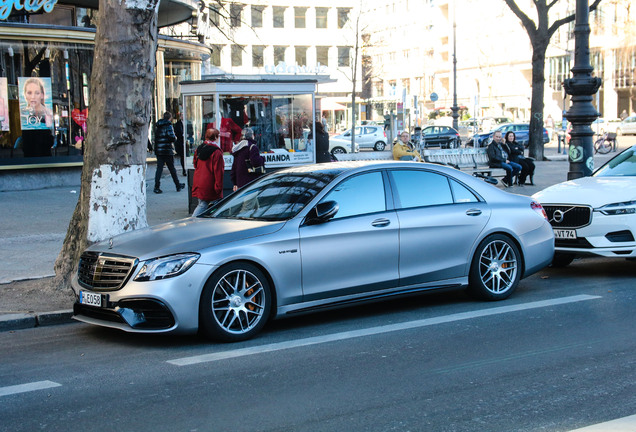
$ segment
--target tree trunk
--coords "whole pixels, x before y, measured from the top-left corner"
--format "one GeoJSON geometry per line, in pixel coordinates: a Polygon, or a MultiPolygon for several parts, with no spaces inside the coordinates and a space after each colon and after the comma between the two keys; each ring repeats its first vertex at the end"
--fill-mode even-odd
{"type": "Polygon", "coordinates": [[[547,44],[537,43],[533,44],[532,69],[531,113],[529,129],[529,156],[539,161],[544,160],[544,151],[543,134],[544,122],[543,115],[544,109],[545,67],[545,56],[547,49],[547,44]]]}
{"type": "Polygon", "coordinates": [[[56,281],[59,288],[65,288],[76,270],[81,252],[90,244],[109,238],[118,234],[147,226],[146,211],[146,154],[148,135],[148,126],[151,120],[151,98],[155,73],[155,59],[157,44],[157,16],[159,0],[129,0],[117,1],[99,0],[99,25],[95,38],[94,62],[91,76],[90,91],[91,96],[80,195],[61,251],[55,262],[56,281]]]}

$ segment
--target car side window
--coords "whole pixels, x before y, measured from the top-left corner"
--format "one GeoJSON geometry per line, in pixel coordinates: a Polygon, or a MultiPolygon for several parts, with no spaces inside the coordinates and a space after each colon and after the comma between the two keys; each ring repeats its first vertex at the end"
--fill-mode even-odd
{"type": "Polygon", "coordinates": [[[475,194],[463,185],[456,181],[452,179],[450,181],[454,199],[454,203],[478,202],[480,200],[474,195],[475,194]]]}
{"type": "Polygon", "coordinates": [[[381,172],[372,172],[355,176],[344,180],[328,193],[320,202],[335,201],[339,204],[339,209],[334,219],[385,211],[386,207],[384,184],[383,178],[381,172]]]}
{"type": "Polygon", "coordinates": [[[365,127],[365,132],[363,133],[367,134],[371,134],[375,133],[376,129],[377,128],[371,127],[365,127]]]}
{"type": "Polygon", "coordinates": [[[364,130],[360,127],[356,127],[355,130],[355,134],[357,135],[361,135],[363,131],[364,130]]]}
{"type": "Polygon", "coordinates": [[[391,173],[397,194],[397,207],[402,209],[426,206],[449,204],[454,203],[448,179],[444,176],[433,172],[414,170],[394,170],[391,173]]]}

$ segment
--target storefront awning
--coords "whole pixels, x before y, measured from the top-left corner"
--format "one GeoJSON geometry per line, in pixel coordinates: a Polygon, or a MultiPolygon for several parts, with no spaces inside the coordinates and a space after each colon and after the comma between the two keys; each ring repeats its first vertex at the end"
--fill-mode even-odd
{"type": "MultiPolygon", "coordinates": [[[[198,9],[198,1],[194,0],[161,0],[159,4],[158,19],[158,26],[163,27],[177,24],[192,18],[192,13],[198,9]]],[[[61,3],[96,9],[98,9],[99,4],[99,0],[66,0],[61,3]]]]}
{"type": "Polygon", "coordinates": [[[346,106],[340,104],[336,102],[328,100],[329,99],[322,99],[320,104],[322,112],[323,111],[330,111],[347,110],[346,106]]]}

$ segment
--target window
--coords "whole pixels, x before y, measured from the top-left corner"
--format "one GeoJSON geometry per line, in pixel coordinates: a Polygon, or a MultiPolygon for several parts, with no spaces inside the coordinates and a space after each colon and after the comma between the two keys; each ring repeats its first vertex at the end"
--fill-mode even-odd
{"type": "Polygon", "coordinates": [[[212,48],[211,58],[210,60],[212,65],[215,66],[220,67],[221,65],[221,53],[223,46],[221,45],[213,45],[212,48]]]}
{"type": "Polygon", "coordinates": [[[461,184],[454,180],[450,181],[455,203],[475,202],[479,201],[477,197],[467,188],[461,184]]]}
{"type": "Polygon", "coordinates": [[[328,57],[329,47],[327,46],[317,46],[316,49],[316,59],[317,63],[324,66],[328,66],[328,57]]]}
{"type": "Polygon", "coordinates": [[[338,28],[340,29],[344,28],[348,21],[349,21],[349,17],[351,9],[349,8],[337,8],[338,20],[338,28]]]}
{"type": "Polygon", "coordinates": [[[448,179],[444,176],[433,172],[408,170],[395,170],[391,172],[397,193],[398,207],[403,209],[426,206],[449,204],[453,203],[453,197],[448,179]],[[417,188],[412,186],[417,184],[417,188]]]}
{"type": "Polygon", "coordinates": [[[211,26],[214,27],[218,27],[220,24],[220,15],[219,11],[215,8],[214,7],[210,7],[209,20],[211,26]]]}
{"type": "Polygon", "coordinates": [[[320,7],[316,8],[316,28],[322,29],[326,29],[327,27],[328,19],[327,21],[328,12],[328,8],[327,8],[320,7]]]}
{"type": "Polygon", "coordinates": [[[274,6],[273,9],[273,27],[276,28],[284,28],[284,14],[286,7],[274,6]]]}
{"type": "Polygon", "coordinates": [[[233,2],[230,6],[230,26],[233,27],[239,27],[241,26],[243,5],[234,3],[233,2]]]}
{"type": "Polygon", "coordinates": [[[255,45],[253,46],[252,47],[252,66],[255,67],[263,67],[264,65],[264,52],[265,46],[255,45]]]}
{"type": "Polygon", "coordinates": [[[232,45],[231,50],[231,63],[233,67],[236,66],[242,66],[242,56],[244,47],[240,45],[232,45]]]}
{"type": "Polygon", "coordinates": [[[306,28],[306,14],[307,8],[301,7],[294,7],[295,19],[295,28],[306,28]]]}
{"type": "Polygon", "coordinates": [[[263,27],[263,12],[264,6],[253,6],[255,5],[251,6],[251,15],[252,27],[256,28],[263,27]]]}
{"type": "Polygon", "coordinates": [[[320,202],[335,201],[339,204],[339,209],[334,219],[386,211],[386,207],[383,178],[381,172],[373,172],[346,179],[329,192],[320,202]]]}
{"type": "Polygon", "coordinates": [[[385,96],[384,95],[384,86],[382,81],[376,81],[378,82],[374,82],[373,87],[374,85],[374,96],[379,97],[385,96]]]}
{"type": "Polygon", "coordinates": [[[341,67],[346,67],[350,66],[350,47],[338,47],[338,66],[341,67]]]}
{"type": "Polygon", "coordinates": [[[295,49],[295,60],[298,65],[306,65],[307,63],[307,47],[300,46],[296,46],[295,49]]]}
{"type": "Polygon", "coordinates": [[[275,65],[277,65],[282,62],[285,62],[285,56],[286,46],[274,46],[274,61],[275,65]]]}

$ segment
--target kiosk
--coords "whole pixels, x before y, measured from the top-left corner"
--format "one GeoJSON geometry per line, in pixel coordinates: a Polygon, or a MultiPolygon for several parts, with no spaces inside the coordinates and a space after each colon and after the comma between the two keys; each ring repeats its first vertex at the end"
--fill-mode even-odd
{"type": "MultiPolygon", "coordinates": [[[[206,130],[212,126],[220,130],[219,143],[224,153],[226,175],[224,181],[224,196],[233,190],[229,174],[232,164],[231,152],[233,144],[240,141],[242,128],[249,127],[254,131],[257,144],[266,161],[265,166],[267,170],[312,163],[316,160],[314,142],[309,138],[321,109],[316,110],[316,99],[317,83],[333,82],[327,75],[211,75],[195,81],[184,81],[180,83],[183,102],[184,142],[189,191],[192,183],[194,150],[201,144],[206,130]]],[[[197,204],[190,196],[189,205],[190,212],[197,204]]]]}

